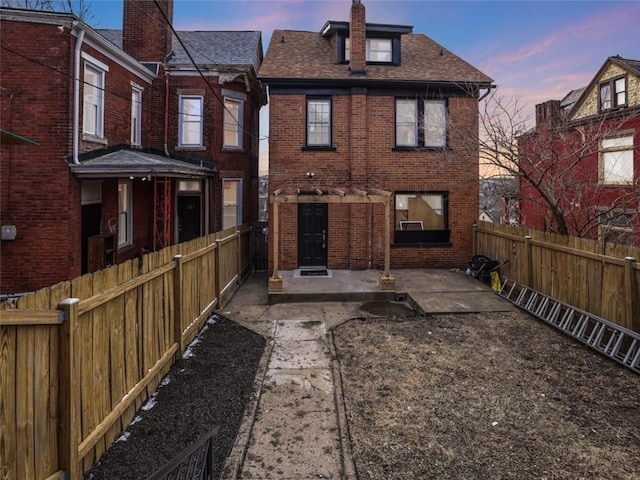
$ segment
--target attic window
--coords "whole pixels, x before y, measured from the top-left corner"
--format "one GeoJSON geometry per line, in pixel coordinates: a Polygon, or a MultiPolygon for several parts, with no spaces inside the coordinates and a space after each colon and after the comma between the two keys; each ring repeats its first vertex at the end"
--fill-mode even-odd
{"type": "Polygon", "coordinates": [[[600,84],[599,94],[599,100],[600,112],[614,108],[623,106],[627,104],[627,98],[626,77],[619,77],[600,84]]]}
{"type": "MultiPolygon", "coordinates": [[[[365,60],[369,63],[392,63],[397,64],[400,62],[394,60],[394,49],[399,47],[399,43],[395,46],[395,42],[390,38],[366,38],[366,52],[365,60]]],[[[347,63],[350,59],[350,39],[345,37],[344,44],[344,59],[347,63]]]]}

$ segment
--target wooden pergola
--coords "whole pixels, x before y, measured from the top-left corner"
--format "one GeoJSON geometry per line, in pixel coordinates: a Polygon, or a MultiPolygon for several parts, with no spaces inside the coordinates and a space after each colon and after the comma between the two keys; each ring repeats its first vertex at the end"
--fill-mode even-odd
{"type": "Polygon", "coordinates": [[[314,193],[302,192],[298,189],[295,194],[283,194],[282,189],[278,189],[272,195],[269,202],[273,204],[273,251],[273,272],[270,278],[268,287],[269,293],[278,293],[283,291],[283,284],[282,277],[279,273],[279,238],[280,234],[279,227],[279,204],[310,204],[314,203],[337,204],[377,204],[385,206],[385,238],[384,273],[380,275],[378,284],[382,290],[395,291],[395,279],[390,272],[390,242],[391,236],[390,225],[392,192],[378,189],[370,189],[370,192],[354,189],[349,193],[336,188],[329,188],[328,193],[318,189],[314,193]]]}

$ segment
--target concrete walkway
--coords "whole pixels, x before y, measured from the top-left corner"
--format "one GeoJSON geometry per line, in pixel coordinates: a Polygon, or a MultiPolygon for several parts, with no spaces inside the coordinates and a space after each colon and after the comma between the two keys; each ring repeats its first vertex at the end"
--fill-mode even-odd
{"type": "MultiPolygon", "coordinates": [[[[372,271],[354,272],[332,272],[332,278],[305,279],[304,283],[290,278],[288,300],[295,300],[296,291],[305,302],[268,304],[266,275],[256,274],[244,284],[220,313],[266,337],[268,344],[257,375],[253,401],[246,414],[234,447],[225,465],[222,479],[283,479],[300,480],[324,478],[339,479],[356,479],[347,430],[339,368],[327,330],[351,318],[362,316],[358,301],[375,299],[377,273],[372,271]],[[349,302],[348,286],[353,284],[356,302],[349,302]],[[323,297],[309,296],[310,291],[314,294],[325,293],[323,297]],[[331,301],[333,291],[340,301],[331,301]],[[363,297],[363,289],[373,295],[363,297]]],[[[428,313],[507,311],[516,309],[510,303],[494,294],[489,288],[460,272],[440,270],[393,271],[397,279],[397,299],[428,313]]]]}

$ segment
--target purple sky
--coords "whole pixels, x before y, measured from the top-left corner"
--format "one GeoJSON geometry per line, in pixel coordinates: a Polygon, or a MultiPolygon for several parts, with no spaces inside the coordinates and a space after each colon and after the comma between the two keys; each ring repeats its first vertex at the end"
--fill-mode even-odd
{"type": "MultiPolygon", "coordinates": [[[[534,105],[549,99],[560,99],[571,90],[588,84],[608,56],[619,55],[625,58],[640,59],[640,5],[639,1],[490,1],[362,0],[366,8],[368,22],[412,25],[414,33],[425,34],[493,78],[502,96],[515,97],[532,113],[534,105]]],[[[224,1],[202,0],[174,0],[174,25],[179,30],[262,30],[265,53],[273,29],[292,29],[318,32],[327,20],[348,21],[351,0],[326,1],[320,0],[230,0],[224,1]]],[[[96,28],[122,28],[122,0],[84,0],[91,5],[93,17],[87,22],[96,28]]],[[[261,136],[268,135],[268,126],[262,121],[261,136]]],[[[267,108],[261,116],[266,120],[267,108]]]]}

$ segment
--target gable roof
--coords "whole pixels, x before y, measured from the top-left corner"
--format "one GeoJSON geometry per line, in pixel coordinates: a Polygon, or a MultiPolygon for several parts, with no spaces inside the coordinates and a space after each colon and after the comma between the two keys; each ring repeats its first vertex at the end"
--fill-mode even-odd
{"type": "MultiPolygon", "coordinates": [[[[251,66],[257,74],[263,56],[261,31],[178,31],[178,35],[189,51],[195,62],[200,66],[233,67],[239,68],[251,66]]],[[[167,67],[175,67],[192,66],[191,60],[179,41],[174,36],[173,43],[173,51],[167,62],[167,67]]],[[[115,45],[122,49],[122,30],[112,29],[99,29],[98,32],[115,45]]]]}
{"type": "MultiPolygon", "coordinates": [[[[570,115],[577,113],[581,106],[595,87],[598,82],[600,82],[603,74],[611,64],[617,65],[619,67],[637,77],[640,77],[640,60],[625,59],[618,56],[610,56],[605,61],[588,85],[582,89],[579,98],[575,100],[570,109],[570,115]]],[[[565,99],[572,93],[570,92],[565,99]]]]}
{"type": "MultiPolygon", "coordinates": [[[[350,73],[347,64],[338,64],[335,43],[320,33],[288,30],[274,30],[266,55],[259,72],[259,78],[266,83],[275,83],[296,80],[352,82],[357,81],[350,73]]],[[[406,34],[401,36],[401,65],[390,65],[368,64],[366,78],[358,77],[363,81],[381,81],[423,83],[469,83],[490,85],[494,80],[423,34],[406,34]]]]}

